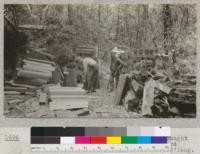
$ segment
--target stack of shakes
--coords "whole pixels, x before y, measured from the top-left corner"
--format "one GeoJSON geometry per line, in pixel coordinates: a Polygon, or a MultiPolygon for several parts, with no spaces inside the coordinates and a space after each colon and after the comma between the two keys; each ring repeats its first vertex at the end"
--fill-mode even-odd
{"type": "Polygon", "coordinates": [[[41,60],[29,58],[23,60],[23,64],[22,68],[16,69],[18,70],[17,74],[17,78],[15,82],[19,84],[25,84],[37,86],[40,86],[47,83],[52,77],[52,72],[55,71],[54,63],[50,61],[41,60]]]}
{"type": "Polygon", "coordinates": [[[49,91],[51,102],[49,103],[50,107],[50,110],[58,110],[75,109],[84,108],[88,108],[88,99],[86,95],[85,94],[85,90],[84,90],[79,87],[61,87],[56,86],[52,87],[49,87],[49,91]]]}

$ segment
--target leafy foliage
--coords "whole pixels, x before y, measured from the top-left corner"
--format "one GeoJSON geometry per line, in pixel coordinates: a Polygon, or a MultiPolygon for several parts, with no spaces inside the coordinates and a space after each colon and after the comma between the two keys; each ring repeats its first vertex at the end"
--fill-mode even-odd
{"type": "Polygon", "coordinates": [[[99,46],[100,50],[100,57],[108,61],[109,59],[107,55],[112,48],[116,46],[123,48],[130,51],[134,51],[133,48],[163,48],[159,51],[166,50],[171,51],[172,49],[176,50],[177,54],[184,54],[184,56],[195,55],[196,47],[196,10],[195,5],[158,5],[152,4],[146,5],[140,4],[136,5],[120,4],[103,4],[99,5],[91,4],[86,5],[76,4],[69,4],[67,5],[6,5],[5,8],[11,13],[14,7],[14,16],[16,16],[15,21],[19,24],[33,24],[46,25],[48,28],[41,35],[38,39],[39,46],[45,47],[52,53],[56,55],[59,54],[72,53],[76,46],[86,45],[91,46],[99,46]],[[167,33],[169,34],[165,38],[165,28],[168,28],[167,33]],[[166,20],[171,22],[166,26],[165,23],[166,20]],[[163,16],[167,15],[166,18],[163,16]]]}

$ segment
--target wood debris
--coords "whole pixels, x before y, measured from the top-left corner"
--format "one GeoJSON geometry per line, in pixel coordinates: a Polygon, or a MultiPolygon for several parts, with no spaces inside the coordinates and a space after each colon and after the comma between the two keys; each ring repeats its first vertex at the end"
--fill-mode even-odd
{"type": "Polygon", "coordinates": [[[51,101],[49,105],[51,111],[52,110],[62,110],[78,108],[88,108],[88,104],[89,102],[87,96],[83,95],[85,94],[85,91],[79,87],[64,87],[52,86],[54,87],[49,87],[49,92],[51,101]]]}
{"type": "Polygon", "coordinates": [[[114,104],[119,105],[121,102],[122,97],[124,90],[127,79],[127,75],[120,75],[118,86],[116,90],[114,100],[114,104]]]}

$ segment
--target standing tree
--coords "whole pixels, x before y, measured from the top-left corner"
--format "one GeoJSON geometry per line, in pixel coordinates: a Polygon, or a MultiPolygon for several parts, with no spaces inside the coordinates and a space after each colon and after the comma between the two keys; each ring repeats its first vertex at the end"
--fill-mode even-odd
{"type": "Polygon", "coordinates": [[[169,4],[165,4],[164,3],[162,12],[163,22],[163,29],[164,45],[163,43],[166,54],[168,54],[168,51],[170,47],[172,35],[171,33],[172,23],[173,25],[172,20],[171,9],[169,4]]]}

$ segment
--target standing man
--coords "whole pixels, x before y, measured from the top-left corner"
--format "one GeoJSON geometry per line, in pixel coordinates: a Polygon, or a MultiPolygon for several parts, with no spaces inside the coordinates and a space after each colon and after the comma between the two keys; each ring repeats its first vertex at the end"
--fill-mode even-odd
{"type": "Polygon", "coordinates": [[[122,57],[122,53],[123,55],[124,51],[119,49],[116,47],[111,51],[111,58],[110,73],[111,71],[109,82],[108,88],[110,92],[111,91],[114,89],[114,80],[115,82],[115,87],[117,87],[121,71],[124,66],[125,66],[127,65],[123,62],[122,57]]]}
{"type": "Polygon", "coordinates": [[[115,64],[115,73],[116,85],[117,88],[118,84],[118,83],[122,68],[127,65],[123,62],[122,58],[122,54],[121,53],[117,53],[115,56],[116,59],[115,64]]]}
{"type": "Polygon", "coordinates": [[[94,92],[96,91],[94,90],[99,88],[99,77],[98,73],[99,75],[98,63],[92,58],[88,57],[84,58],[80,57],[77,57],[77,62],[81,63],[83,66],[83,70],[84,76],[83,78],[84,84],[83,88],[87,90],[88,93],[93,92],[94,92]]]}

